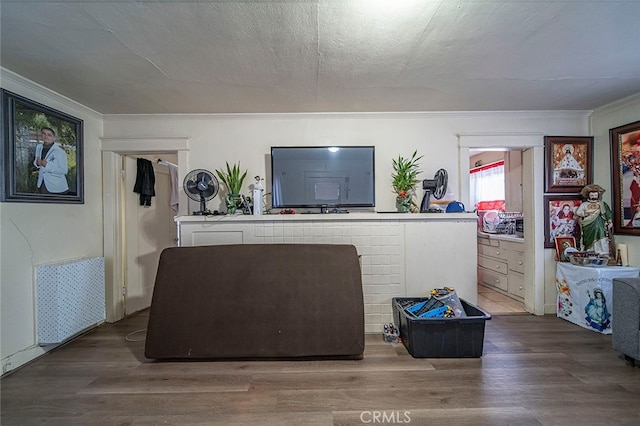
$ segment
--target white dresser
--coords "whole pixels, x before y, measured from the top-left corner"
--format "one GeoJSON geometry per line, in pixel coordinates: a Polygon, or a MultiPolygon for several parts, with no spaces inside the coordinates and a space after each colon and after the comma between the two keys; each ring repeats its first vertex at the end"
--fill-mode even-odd
{"type": "Polygon", "coordinates": [[[524,301],[524,273],[525,263],[523,238],[505,235],[479,234],[477,239],[478,245],[478,282],[491,287],[497,291],[519,301],[524,301]]]}

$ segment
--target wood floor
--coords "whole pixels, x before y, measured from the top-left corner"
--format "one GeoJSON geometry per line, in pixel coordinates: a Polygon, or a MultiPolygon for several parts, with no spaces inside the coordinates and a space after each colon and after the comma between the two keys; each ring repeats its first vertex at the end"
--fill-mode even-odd
{"type": "Polygon", "coordinates": [[[486,312],[495,315],[522,314],[527,312],[524,307],[524,303],[513,299],[494,290],[489,287],[479,284],[478,283],[477,303],[476,305],[486,312]]]}
{"type": "MultiPolygon", "coordinates": [[[[552,316],[498,315],[486,322],[483,358],[459,359],[413,359],[403,346],[383,343],[381,336],[368,335],[363,361],[153,362],[143,357],[144,341],[125,341],[130,333],[146,327],[147,313],[143,312],[114,324],[106,324],[1,379],[1,425],[351,425],[370,424],[465,425],[640,425],[640,368],[627,365],[622,356],[611,349],[611,336],[597,334],[552,316]]],[[[143,338],[143,333],[135,333],[129,339],[143,338]]]]}

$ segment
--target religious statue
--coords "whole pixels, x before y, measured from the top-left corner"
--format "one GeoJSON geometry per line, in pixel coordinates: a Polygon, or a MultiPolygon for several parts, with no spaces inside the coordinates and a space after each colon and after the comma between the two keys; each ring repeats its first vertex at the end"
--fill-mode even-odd
{"type": "Polygon", "coordinates": [[[582,246],[584,251],[594,251],[601,255],[610,256],[613,243],[612,238],[613,234],[612,213],[610,208],[606,202],[602,201],[602,195],[605,191],[602,187],[596,184],[591,184],[586,186],[581,190],[581,194],[584,200],[576,211],[581,229],[582,246]]]}

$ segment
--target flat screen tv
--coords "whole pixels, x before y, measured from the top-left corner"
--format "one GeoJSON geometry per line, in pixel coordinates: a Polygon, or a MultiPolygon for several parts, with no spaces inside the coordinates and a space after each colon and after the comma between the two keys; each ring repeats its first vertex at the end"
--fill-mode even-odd
{"type": "Polygon", "coordinates": [[[272,207],[277,208],[320,208],[328,206],[340,208],[353,207],[375,207],[374,146],[318,146],[316,147],[271,147],[272,207]]]}

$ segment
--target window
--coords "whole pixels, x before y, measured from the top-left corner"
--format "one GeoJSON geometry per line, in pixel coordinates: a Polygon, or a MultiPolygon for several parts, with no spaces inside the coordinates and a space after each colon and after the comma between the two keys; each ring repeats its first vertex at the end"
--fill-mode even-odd
{"type": "Polygon", "coordinates": [[[479,202],[484,201],[488,201],[505,200],[505,174],[504,161],[499,161],[490,164],[474,168],[470,170],[470,200],[476,209],[479,202]]]}

